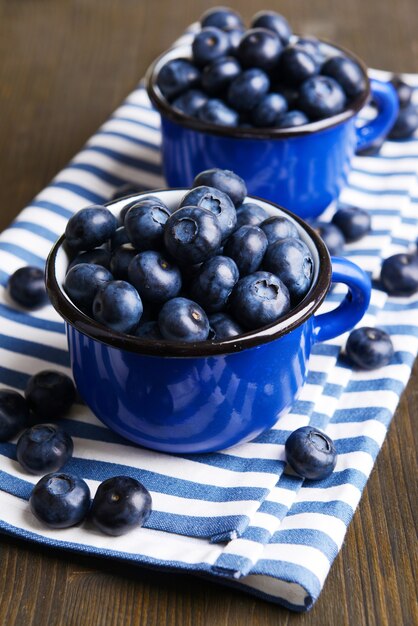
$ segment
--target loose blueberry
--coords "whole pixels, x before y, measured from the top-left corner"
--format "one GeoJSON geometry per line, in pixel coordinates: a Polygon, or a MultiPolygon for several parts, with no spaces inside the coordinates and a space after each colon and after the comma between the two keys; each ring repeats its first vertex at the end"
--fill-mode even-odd
{"type": "Polygon", "coordinates": [[[411,103],[411,99],[413,94],[413,88],[402,80],[400,76],[395,75],[390,82],[391,82],[397,93],[400,108],[405,108],[411,103]]]}
{"type": "Polygon", "coordinates": [[[106,242],[114,233],[118,225],[116,217],[104,206],[94,205],[80,210],[71,217],[67,224],[65,231],[66,240],[71,249],[78,251],[90,250],[99,246],[106,242]]]}
{"type": "Polygon", "coordinates": [[[258,226],[269,217],[269,213],[259,205],[254,203],[243,203],[237,210],[237,220],[236,229],[237,229],[244,225],[251,225],[258,226]]]}
{"type": "Polygon", "coordinates": [[[289,128],[302,126],[309,123],[308,117],[301,111],[293,110],[286,113],[277,121],[276,126],[278,128],[289,128]]]}
{"type": "Polygon", "coordinates": [[[330,255],[333,256],[339,256],[343,253],[343,249],[345,244],[345,239],[343,234],[339,228],[335,225],[331,223],[319,222],[313,227],[322,239],[326,246],[330,255]]]}
{"type": "Polygon", "coordinates": [[[347,57],[341,56],[335,56],[330,58],[322,65],[321,72],[324,75],[333,78],[343,89],[348,99],[353,99],[366,91],[367,87],[367,80],[360,66],[354,61],[347,57]]]}
{"type": "Polygon", "coordinates": [[[261,222],[260,226],[267,238],[268,244],[269,246],[279,240],[293,237],[298,239],[299,235],[297,227],[290,219],[282,216],[272,216],[261,222]]]}
{"type": "Polygon", "coordinates": [[[124,223],[129,239],[132,244],[138,251],[142,251],[161,248],[163,243],[164,227],[170,215],[169,209],[160,202],[159,203],[149,200],[142,200],[130,207],[125,216],[124,223]]]}
{"type": "Polygon", "coordinates": [[[128,271],[129,265],[133,258],[136,256],[137,252],[132,246],[128,245],[124,245],[117,248],[112,254],[110,264],[110,268],[114,279],[119,280],[128,280],[128,271]]]}
{"type": "Polygon", "coordinates": [[[418,128],[418,107],[413,105],[409,105],[404,108],[400,109],[397,119],[389,134],[389,139],[405,139],[411,137],[418,128]]]}
{"type": "Polygon", "coordinates": [[[173,59],[165,64],[160,70],[157,77],[157,84],[161,92],[168,100],[172,100],[191,88],[198,87],[200,82],[200,71],[188,59],[173,59]]]}
{"type": "Polygon", "coordinates": [[[90,505],[90,491],[87,485],[81,478],[65,473],[50,473],[43,477],[35,486],[32,492],[29,502],[31,510],[37,519],[46,525],[51,528],[65,528],[73,526],[82,521],[87,515],[90,505]]]}
{"type": "Polygon", "coordinates": [[[410,253],[400,253],[385,259],[382,265],[380,278],[384,288],[390,295],[399,296],[408,296],[418,292],[418,255],[410,253]]]}
{"type": "Polygon", "coordinates": [[[194,179],[192,187],[205,186],[213,187],[225,193],[229,196],[236,207],[240,206],[247,194],[247,190],[245,182],[242,178],[232,171],[219,169],[214,168],[200,172],[194,179]]]}
{"type": "Polygon", "coordinates": [[[234,337],[243,334],[243,330],[236,321],[227,314],[220,312],[209,315],[209,322],[210,326],[209,337],[212,341],[220,341],[234,337]]]}
{"type": "Polygon", "coordinates": [[[373,156],[379,154],[380,151],[386,138],[384,135],[383,137],[379,137],[373,140],[365,147],[357,147],[355,153],[360,156],[373,156]]]}
{"type": "Polygon", "coordinates": [[[269,246],[262,265],[269,271],[278,276],[288,289],[293,306],[301,301],[305,296],[309,290],[312,280],[314,266],[312,256],[308,248],[304,242],[296,238],[288,238],[277,241],[269,246]]]}
{"type": "Polygon", "coordinates": [[[114,536],[119,536],[142,526],[146,522],[150,515],[152,507],[152,499],[148,490],[137,480],[128,476],[114,476],[101,483],[98,488],[91,507],[90,517],[92,521],[102,532],[114,536]]]}
{"type": "Polygon", "coordinates": [[[338,114],[344,110],[346,103],[346,97],[343,90],[340,86],[333,78],[326,76],[315,76],[302,83],[300,90],[299,106],[302,111],[307,114],[310,119],[315,120],[326,118],[338,114]]]}
{"type": "Polygon", "coordinates": [[[203,67],[220,57],[224,56],[228,53],[230,45],[228,35],[217,27],[204,27],[201,31],[196,34],[192,44],[192,49],[193,59],[196,65],[200,67],[203,67]]]}
{"type": "Polygon", "coordinates": [[[227,96],[228,103],[237,111],[251,111],[263,98],[269,90],[270,82],[268,77],[265,72],[257,68],[252,68],[241,73],[229,86],[227,96]]]}
{"type": "Polygon", "coordinates": [[[109,270],[110,264],[110,253],[107,249],[103,248],[95,248],[95,249],[77,254],[67,267],[67,273],[71,269],[76,265],[84,263],[99,265],[109,270]]]}
{"type": "Polygon", "coordinates": [[[0,442],[5,442],[17,435],[19,431],[26,427],[29,421],[29,407],[24,397],[19,393],[10,389],[0,389],[0,442]]]}
{"type": "Polygon", "coordinates": [[[255,127],[274,127],[287,110],[287,101],[283,96],[277,93],[269,93],[260,101],[252,111],[252,121],[255,127]]]}
{"type": "Polygon", "coordinates": [[[268,72],[272,70],[276,67],[283,47],[280,39],[278,35],[270,30],[263,28],[254,28],[247,31],[242,37],[237,52],[238,59],[244,68],[258,68],[268,72]]]}
{"type": "Polygon", "coordinates": [[[241,277],[252,273],[258,270],[261,264],[268,245],[267,237],[264,233],[258,226],[244,225],[239,228],[230,236],[225,245],[224,250],[224,254],[234,260],[238,268],[241,277]]]}
{"type": "Polygon", "coordinates": [[[224,104],[223,100],[215,99],[207,100],[206,104],[199,108],[197,115],[198,119],[206,123],[222,126],[235,127],[238,125],[239,117],[236,111],[224,104]]]}
{"type": "MultiPolygon", "coordinates": [[[[119,247],[130,243],[130,241],[127,230],[126,230],[125,226],[120,226],[115,232],[110,241],[110,247],[112,251],[119,247]]],[[[89,262],[95,262],[94,260],[89,262]]],[[[86,254],[88,253],[83,253],[86,254]]]]}
{"type": "Polygon", "coordinates": [[[202,27],[213,26],[228,31],[235,29],[243,29],[244,25],[241,17],[238,13],[227,7],[215,7],[206,11],[202,16],[200,21],[202,27]]]}
{"type": "Polygon", "coordinates": [[[273,11],[259,11],[253,18],[251,24],[252,28],[264,28],[276,33],[279,37],[283,46],[287,45],[292,34],[291,28],[287,20],[280,14],[273,11]]]}
{"type": "Polygon", "coordinates": [[[122,333],[131,331],[138,323],[142,315],[143,307],[141,299],[136,289],[128,282],[121,280],[115,280],[108,283],[99,289],[93,301],[92,310],[93,316],[95,320],[116,331],[122,333]]]}
{"type": "Polygon", "coordinates": [[[325,433],[318,429],[311,426],[307,426],[298,429],[291,434],[287,439],[285,445],[286,460],[294,471],[302,477],[311,480],[319,480],[328,477],[333,471],[336,465],[337,455],[333,441],[325,433]]]}
{"type": "Polygon", "coordinates": [[[197,89],[191,89],[181,95],[173,101],[172,106],[179,111],[187,115],[194,117],[197,115],[198,111],[203,105],[207,103],[208,99],[207,95],[201,91],[197,89]]]}
{"type": "Polygon", "coordinates": [[[238,62],[234,57],[226,56],[217,59],[212,63],[204,68],[202,75],[202,86],[207,94],[214,96],[222,94],[233,80],[241,73],[241,68],[238,62]]]}
{"type": "Polygon", "coordinates": [[[72,301],[78,308],[87,313],[91,312],[91,307],[95,296],[99,288],[113,279],[111,272],[100,265],[88,263],[74,265],[68,272],[65,278],[64,285],[64,289],[72,301]]]}
{"type": "Polygon", "coordinates": [[[216,253],[220,246],[222,237],[222,231],[217,218],[212,212],[204,208],[191,206],[181,208],[174,212],[167,221],[165,226],[164,237],[165,246],[169,252],[179,263],[186,264],[196,264],[202,262],[216,253]]]}
{"type": "Polygon", "coordinates": [[[46,290],[44,276],[44,271],[39,268],[30,266],[26,266],[18,269],[8,278],[7,289],[10,296],[16,303],[28,309],[35,309],[42,306],[48,302],[48,296],[46,290]]]}
{"type": "Polygon", "coordinates": [[[369,213],[362,209],[352,206],[348,206],[338,209],[331,219],[332,223],[340,229],[343,234],[346,241],[349,242],[353,242],[358,240],[365,236],[371,229],[371,219],[369,213]]]}
{"type": "Polygon", "coordinates": [[[228,299],[232,290],[239,278],[239,272],[236,264],[231,258],[224,256],[215,256],[203,263],[200,272],[192,283],[190,290],[190,294],[194,301],[201,305],[207,313],[212,313],[220,311],[225,307],[228,299]]]}
{"type": "Polygon", "coordinates": [[[386,366],[391,360],[394,353],[394,348],[390,336],[384,331],[378,328],[366,327],[362,327],[356,329],[351,332],[347,340],[345,351],[349,359],[360,369],[371,370],[386,366]]]}
{"type": "Polygon", "coordinates": [[[135,287],[143,300],[155,303],[163,303],[179,294],[182,285],[181,274],[179,269],[158,252],[149,250],[134,256],[129,266],[128,274],[130,283],[135,287]]]}
{"type": "Polygon", "coordinates": [[[235,207],[231,199],[226,193],[215,188],[202,185],[191,189],[181,200],[179,207],[192,206],[200,207],[208,210],[216,216],[222,232],[222,239],[225,240],[233,231],[236,225],[237,220],[235,207]]]}
{"type": "Polygon", "coordinates": [[[135,337],[144,338],[152,340],[159,340],[163,339],[163,337],[158,326],[158,322],[154,321],[148,321],[143,324],[139,324],[136,328],[132,333],[135,337]]]}
{"type": "Polygon", "coordinates": [[[290,310],[290,296],[287,288],[281,280],[276,276],[268,272],[262,271],[258,271],[239,280],[231,295],[229,304],[231,312],[235,319],[245,328],[250,330],[257,329],[276,321],[290,310]]]}
{"type": "Polygon", "coordinates": [[[60,372],[53,370],[44,370],[30,377],[25,390],[25,396],[30,409],[38,420],[54,420],[63,417],[69,410],[75,401],[76,397],[76,390],[73,381],[66,375],[60,372]]]}
{"type": "Polygon", "coordinates": [[[27,429],[20,437],[17,443],[16,452],[17,459],[21,466],[28,472],[34,474],[42,474],[59,471],[71,457],[73,452],[73,442],[71,437],[60,427],[54,424],[40,424],[27,429]]]}
{"type": "Polygon", "coordinates": [[[125,183],[116,189],[112,196],[111,200],[116,200],[132,195],[140,193],[142,190],[142,186],[132,183],[125,183]]]}
{"type": "Polygon", "coordinates": [[[310,54],[302,47],[297,44],[293,44],[286,47],[280,57],[279,70],[281,78],[288,84],[296,87],[303,83],[305,80],[318,74],[319,66],[314,57],[310,54]]]}
{"type": "Polygon", "coordinates": [[[159,314],[158,323],[161,332],[164,338],[172,341],[193,342],[205,341],[208,337],[209,329],[209,322],[206,313],[197,303],[185,298],[178,297],[170,300],[164,304],[159,314]]]}

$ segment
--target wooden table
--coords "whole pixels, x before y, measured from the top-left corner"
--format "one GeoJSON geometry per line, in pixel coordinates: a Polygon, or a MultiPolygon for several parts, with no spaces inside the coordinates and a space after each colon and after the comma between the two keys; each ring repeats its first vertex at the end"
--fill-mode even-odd
{"type": "MultiPolygon", "coordinates": [[[[334,564],[319,601],[310,613],[298,616],[276,606],[229,589],[186,576],[165,575],[92,558],[82,558],[48,550],[2,536],[0,540],[0,624],[34,626],[62,624],[73,626],[136,624],[143,626],[219,626],[296,624],[325,626],[398,625],[418,623],[414,574],[414,501],[417,495],[411,478],[416,475],[414,439],[417,435],[416,420],[418,409],[418,371],[416,367],[341,550],[334,564]]],[[[166,47],[213,2],[178,0],[46,0],[0,1],[0,230],[4,227],[64,165],[137,83],[152,59],[166,47]]],[[[290,18],[295,30],[324,37],[353,50],[371,66],[397,71],[418,71],[418,14],[416,0],[297,0],[269,3],[290,18]]],[[[247,18],[267,5],[260,0],[238,0],[229,2],[247,18]]]]}

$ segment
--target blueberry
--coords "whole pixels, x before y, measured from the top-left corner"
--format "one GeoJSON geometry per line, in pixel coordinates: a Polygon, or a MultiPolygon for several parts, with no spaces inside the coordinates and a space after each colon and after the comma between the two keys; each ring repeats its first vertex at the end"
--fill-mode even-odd
{"type": "Polygon", "coordinates": [[[299,37],[297,40],[297,47],[301,48],[310,54],[314,59],[318,65],[322,65],[324,61],[324,55],[320,48],[320,44],[319,40],[314,37],[299,37]]]}
{"type": "Polygon", "coordinates": [[[152,195],[142,195],[139,199],[137,198],[131,201],[124,205],[119,214],[119,221],[121,226],[123,226],[127,211],[133,206],[138,203],[144,201],[144,200],[149,201],[157,205],[165,207],[164,203],[160,199],[159,197],[152,195]]]}
{"type": "Polygon", "coordinates": [[[366,327],[361,327],[352,331],[347,340],[345,351],[348,358],[360,369],[371,370],[386,366],[391,360],[394,353],[394,348],[390,336],[384,331],[378,328],[366,327]]]}
{"type": "Polygon", "coordinates": [[[65,231],[66,240],[71,249],[79,251],[84,250],[90,250],[99,246],[106,242],[113,234],[116,230],[118,224],[116,218],[105,206],[94,205],[80,210],[71,217],[67,224],[65,231]]]}
{"type": "Polygon", "coordinates": [[[343,234],[346,241],[351,242],[357,241],[367,234],[371,229],[371,219],[369,213],[363,209],[352,206],[349,206],[338,209],[331,219],[332,223],[340,229],[343,234]]]}
{"type": "Polygon", "coordinates": [[[28,404],[31,410],[37,419],[43,420],[54,420],[62,417],[67,413],[75,401],[76,397],[76,390],[73,381],[66,375],[58,371],[52,370],[44,370],[30,377],[25,390],[25,396],[28,404]]]}
{"type": "Polygon", "coordinates": [[[330,58],[322,65],[321,72],[324,75],[333,78],[343,89],[348,99],[353,99],[366,91],[367,87],[367,81],[362,70],[358,64],[350,58],[343,56],[335,56],[330,58]]]}
{"type": "Polygon", "coordinates": [[[356,148],[356,155],[361,156],[373,156],[379,154],[379,153],[386,138],[384,135],[383,137],[379,137],[373,140],[370,144],[365,147],[361,148],[356,148]]]}
{"type": "Polygon", "coordinates": [[[259,205],[254,203],[243,203],[237,210],[237,220],[236,229],[237,229],[244,225],[251,225],[258,226],[269,217],[269,213],[263,208],[259,205]]]}
{"type": "MultiPolygon", "coordinates": [[[[130,243],[129,237],[125,226],[120,226],[115,232],[110,241],[110,247],[112,251],[119,247],[126,244],[130,243]]],[[[95,262],[94,260],[89,262],[95,262]]],[[[88,253],[83,253],[86,254],[88,253]]]]}
{"type": "Polygon", "coordinates": [[[199,108],[197,115],[198,119],[206,123],[213,124],[221,126],[234,127],[238,126],[239,117],[236,111],[229,107],[221,100],[213,98],[208,100],[206,104],[199,108]]]}
{"type": "Polygon", "coordinates": [[[67,273],[71,269],[76,265],[84,263],[99,265],[109,270],[110,264],[110,253],[107,249],[103,248],[95,248],[95,249],[79,253],[75,256],[68,266],[67,273]]]}
{"type": "Polygon", "coordinates": [[[236,55],[241,39],[246,29],[240,28],[235,28],[230,30],[226,31],[229,39],[229,55],[236,55]]]}
{"type": "Polygon", "coordinates": [[[314,57],[310,54],[302,47],[297,44],[292,44],[285,48],[280,57],[279,70],[281,78],[289,85],[296,87],[309,78],[315,76],[319,71],[319,66],[314,57]]]}
{"type": "Polygon", "coordinates": [[[396,121],[389,134],[389,139],[403,139],[411,137],[418,128],[418,107],[413,105],[409,105],[404,108],[400,109],[396,121]]]}
{"type": "Polygon", "coordinates": [[[73,526],[82,521],[87,515],[90,505],[90,491],[85,481],[78,477],[67,473],[50,473],[40,479],[33,489],[29,502],[31,510],[37,519],[46,525],[51,528],[65,528],[73,526]]]}
{"type": "Polygon", "coordinates": [[[287,110],[287,101],[283,96],[277,93],[268,93],[256,106],[252,111],[252,121],[255,127],[274,127],[287,110]]]}
{"type": "Polygon", "coordinates": [[[253,18],[251,24],[252,28],[265,28],[274,32],[278,35],[283,46],[287,45],[292,34],[291,28],[287,20],[280,14],[273,11],[265,11],[265,10],[257,13],[253,18]]]}
{"type": "Polygon", "coordinates": [[[220,246],[222,237],[222,231],[217,218],[212,212],[204,208],[190,206],[192,207],[183,207],[174,212],[167,221],[165,226],[164,237],[165,246],[169,252],[179,263],[186,264],[196,264],[202,262],[216,253],[220,246]]]}
{"type": "Polygon", "coordinates": [[[180,291],[182,283],[180,270],[176,266],[171,263],[159,252],[150,250],[140,253],[133,258],[129,266],[128,274],[130,283],[135,287],[143,300],[155,303],[163,303],[172,298],[176,297],[180,291]]]}
{"type": "Polygon", "coordinates": [[[337,455],[333,441],[325,433],[318,429],[311,426],[307,426],[298,429],[291,434],[287,439],[285,445],[286,460],[294,471],[302,477],[311,480],[319,480],[328,477],[333,471],[336,465],[337,455]]]}
{"type": "Polygon", "coordinates": [[[241,205],[247,194],[247,190],[245,182],[242,178],[232,171],[219,169],[214,168],[200,172],[195,178],[192,187],[205,186],[213,187],[227,194],[230,198],[236,207],[241,205]]]}
{"type": "Polygon", "coordinates": [[[17,435],[19,431],[27,426],[29,419],[29,407],[24,397],[19,393],[10,389],[0,389],[0,442],[5,442],[17,435]]]}
{"type": "Polygon", "coordinates": [[[30,266],[26,266],[18,269],[8,278],[7,289],[10,296],[16,303],[28,309],[35,309],[42,306],[48,302],[48,296],[46,290],[44,276],[44,271],[39,268],[30,266]]]}
{"type": "Polygon", "coordinates": [[[172,59],[165,64],[160,70],[157,77],[157,84],[164,97],[168,100],[172,100],[191,88],[198,87],[200,82],[200,72],[197,67],[187,59],[172,59]]]}
{"type": "Polygon", "coordinates": [[[236,264],[232,259],[225,256],[215,256],[203,263],[199,273],[192,283],[190,290],[190,294],[194,301],[201,305],[207,313],[214,313],[222,310],[225,306],[232,290],[239,278],[239,272],[236,264]]]}
{"type": "Polygon", "coordinates": [[[238,13],[227,7],[215,7],[206,11],[202,16],[200,21],[202,27],[213,26],[228,31],[235,29],[240,29],[245,28],[241,17],[238,13]]]}
{"type": "Polygon", "coordinates": [[[128,282],[121,280],[117,280],[109,282],[99,289],[93,301],[92,310],[93,316],[95,320],[116,331],[122,333],[128,332],[134,328],[138,323],[141,317],[143,311],[143,307],[141,299],[136,289],[128,282]]]}
{"type": "Polygon", "coordinates": [[[262,271],[258,271],[239,280],[232,293],[230,299],[230,309],[233,316],[243,327],[250,330],[257,329],[276,321],[290,310],[290,296],[287,288],[278,277],[268,272],[262,271]]]}
{"type": "Polygon", "coordinates": [[[112,196],[111,200],[118,200],[127,196],[128,196],[140,193],[142,190],[141,186],[134,183],[125,183],[116,189],[112,196]]]}
{"type": "Polygon", "coordinates": [[[291,220],[282,216],[272,216],[262,222],[260,226],[267,238],[268,244],[269,246],[279,240],[292,237],[297,238],[300,236],[297,228],[291,220]]]}
{"type": "Polygon", "coordinates": [[[163,243],[164,226],[170,214],[169,210],[166,206],[148,199],[149,200],[142,200],[130,207],[125,216],[124,223],[127,233],[131,243],[138,251],[142,251],[152,249],[157,249],[161,247],[163,243]]]}
{"type": "Polygon", "coordinates": [[[132,246],[128,245],[124,245],[117,248],[112,254],[110,264],[110,268],[114,279],[119,280],[128,280],[128,268],[131,261],[136,256],[137,252],[132,246]]]}
{"type": "Polygon", "coordinates": [[[237,52],[237,57],[244,68],[258,68],[268,72],[272,70],[276,67],[283,48],[281,41],[278,35],[270,30],[263,28],[254,28],[247,31],[242,37],[237,52]]]}
{"type": "Polygon", "coordinates": [[[64,290],[76,306],[84,312],[89,313],[95,296],[98,289],[105,284],[114,279],[110,271],[100,265],[89,263],[84,263],[76,265],[69,270],[65,278],[64,285],[64,290]]]}
{"type": "Polygon", "coordinates": [[[300,92],[299,105],[301,110],[307,114],[310,119],[314,120],[326,118],[337,114],[343,111],[346,104],[346,97],[343,90],[340,86],[333,78],[326,76],[315,76],[303,82],[300,88],[300,92]]]}
{"type": "Polygon", "coordinates": [[[209,322],[210,326],[209,337],[212,341],[220,341],[241,335],[244,332],[237,322],[228,315],[222,312],[218,312],[209,316],[209,322]]]}
{"type": "Polygon", "coordinates": [[[187,115],[194,117],[196,116],[198,111],[208,100],[208,96],[200,90],[196,89],[190,89],[181,95],[173,101],[172,106],[179,111],[187,115]]]}
{"type": "Polygon", "coordinates": [[[205,341],[208,337],[209,329],[209,322],[205,311],[196,303],[191,300],[181,297],[177,297],[166,302],[161,309],[158,320],[158,324],[161,332],[164,338],[172,341],[193,342],[205,341]]]}
{"type": "Polygon", "coordinates": [[[277,121],[276,126],[278,128],[289,128],[302,126],[309,123],[309,118],[301,111],[297,110],[293,110],[286,113],[277,121]]]}
{"type": "Polygon", "coordinates": [[[42,474],[58,471],[71,458],[73,451],[73,442],[71,437],[60,427],[54,424],[39,424],[27,429],[20,437],[17,443],[16,452],[17,459],[21,466],[28,472],[34,474],[42,474]]]}
{"type": "MultiPolygon", "coordinates": [[[[287,103],[289,109],[293,110],[297,108],[299,97],[299,89],[291,86],[282,82],[276,83],[272,86],[272,91],[278,93],[284,97],[287,103]]],[[[290,113],[294,111],[289,111],[290,113]]]]}
{"type": "Polygon", "coordinates": [[[144,338],[152,340],[159,340],[163,339],[163,337],[158,326],[158,322],[154,321],[148,321],[143,324],[139,324],[133,332],[132,334],[137,337],[144,338]]]}
{"type": "Polygon", "coordinates": [[[216,216],[222,232],[222,239],[225,240],[233,231],[236,225],[236,212],[234,204],[227,194],[213,187],[202,185],[191,189],[182,199],[180,203],[180,208],[186,206],[197,206],[208,210],[216,216]]]}
{"type": "Polygon", "coordinates": [[[230,45],[228,35],[218,28],[212,26],[210,27],[206,27],[196,34],[192,44],[192,53],[195,64],[200,67],[203,67],[220,57],[224,56],[228,53],[230,45]]]}
{"type": "Polygon", "coordinates": [[[241,68],[238,62],[234,57],[227,56],[225,57],[221,57],[205,67],[202,74],[202,87],[206,90],[204,91],[212,96],[222,94],[233,80],[241,73],[241,68]]]}
{"type": "Polygon", "coordinates": [[[305,296],[309,290],[312,280],[314,265],[311,253],[305,243],[299,239],[295,238],[288,238],[277,241],[269,246],[264,259],[263,266],[269,271],[278,276],[288,289],[290,296],[293,305],[301,301],[305,296]]]}
{"type": "Polygon", "coordinates": [[[397,93],[400,108],[405,108],[411,103],[411,99],[413,94],[413,88],[402,80],[400,76],[395,75],[390,81],[397,93]]]}
{"type": "Polygon", "coordinates": [[[418,292],[418,255],[410,253],[399,253],[385,259],[382,265],[380,278],[384,288],[390,295],[399,296],[408,296],[418,292]]]}
{"type": "Polygon", "coordinates": [[[102,532],[114,536],[119,536],[144,525],[149,517],[152,509],[152,499],[148,490],[137,480],[128,476],[115,476],[100,483],[92,503],[90,515],[91,520],[102,532]]]}
{"type": "Polygon", "coordinates": [[[331,223],[319,222],[313,226],[315,230],[322,239],[326,246],[330,255],[333,256],[339,256],[342,254],[345,243],[345,239],[343,234],[339,228],[335,225],[331,223]]]}
{"type": "Polygon", "coordinates": [[[268,245],[267,237],[264,233],[258,226],[248,225],[243,225],[230,236],[225,245],[223,253],[234,260],[238,268],[241,277],[252,273],[258,270],[261,264],[268,245]]]}
{"type": "Polygon", "coordinates": [[[263,98],[269,90],[270,82],[268,77],[265,72],[257,68],[252,68],[241,73],[229,86],[227,97],[228,103],[238,111],[251,111],[263,98]]]}

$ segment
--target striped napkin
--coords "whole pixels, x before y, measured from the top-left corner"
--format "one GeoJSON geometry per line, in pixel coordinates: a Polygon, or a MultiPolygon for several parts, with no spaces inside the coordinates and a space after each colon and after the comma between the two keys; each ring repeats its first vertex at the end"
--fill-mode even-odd
{"type": "MultiPolygon", "coordinates": [[[[15,441],[0,444],[0,530],[44,544],[135,562],[143,565],[199,573],[300,611],[309,609],[317,599],[331,565],[340,548],[416,356],[418,347],[418,297],[391,298],[377,287],[373,289],[370,306],[361,324],[380,326],[391,334],[396,353],[389,366],[373,372],[354,372],[340,355],[346,335],[314,347],[307,381],[291,412],[252,442],[217,453],[173,456],[135,447],[103,426],[86,407],[78,403],[61,423],[74,439],[74,457],[64,468],[85,478],[93,494],[102,480],[116,474],[128,474],[139,479],[151,491],[154,507],[146,526],[120,538],[104,536],[85,525],[60,531],[45,530],[29,512],[27,501],[37,477],[26,474],[15,460],[15,441]],[[284,442],[292,430],[309,423],[321,427],[335,440],[339,455],[336,470],[328,479],[313,483],[285,473],[284,442]]],[[[9,275],[25,263],[43,267],[47,253],[73,213],[88,204],[106,202],[118,186],[131,181],[146,190],[165,186],[161,173],[159,116],[151,107],[143,87],[139,86],[72,160],[0,236],[0,386],[23,391],[31,374],[52,367],[70,374],[64,325],[50,305],[31,313],[19,308],[8,297],[5,288],[9,275]]],[[[347,188],[341,193],[340,204],[354,204],[368,210],[372,218],[373,231],[360,241],[346,246],[345,256],[362,266],[374,278],[378,278],[382,257],[414,247],[418,231],[418,139],[385,143],[379,157],[355,158],[347,188]]],[[[334,308],[344,293],[337,285],[326,299],[321,311],[334,308]]],[[[418,89],[418,75],[405,78],[418,89]]],[[[383,80],[385,73],[372,73],[383,80]]]]}

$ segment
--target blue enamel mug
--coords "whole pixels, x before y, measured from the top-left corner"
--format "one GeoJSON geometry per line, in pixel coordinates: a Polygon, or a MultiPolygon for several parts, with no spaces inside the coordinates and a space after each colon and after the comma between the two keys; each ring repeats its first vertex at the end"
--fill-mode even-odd
{"type": "Polygon", "coordinates": [[[284,129],[231,128],[210,124],[186,115],[170,106],[157,86],[157,76],[162,66],[173,58],[191,58],[191,45],[181,45],[170,50],[157,59],[147,73],[147,92],[161,118],[163,172],[169,187],[190,187],[195,176],[201,171],[212,168],[229,169],[240,175],[246,182],[249,193],[278,203],[305,219],[316,218],[336,199],[347,182],[351,162],[356,150],[364,150],[380,138],[384,137],[393,125],[398,111],[398,102],[395,90],[391,84],[368,79],[366,68],[354,55],[335,46],[321,42],[324,54],[328,56],[343,53],[358,63],[365,77],[367,89],[340,114],[299,127],[284,129]],[[378,107],[377,117],[359,125],[359,113],[371,96],[378,107]]]}
{"type": "MultiPolygon", "coordinates": [[[[312,285],[304,300],[276,323],[231,339],[218,342],[185,343],[138,338],[110,330],[87,316],[70,301],[62,287],[69,260],[66,251],[64,234],[55,244],[47,260],[46,275],[48,293],[54,307],[65,320],[73,375],[80,395],[96,416],[111,429],[129,440],[148,448],[173,453],[196,453],[220,450],[252,439],[275,424],[279,417],[289,411],[305,380],[312,346],[317,342],[333,338],[352,328],[362,317],[368,306],[370,295],[370,279],[358,266],[342,258],[331,259],[322,240],[304,221],[282,208],[257,198],[248,198],[258,203],[272,215],[284,215],[295,223],[301,237],[310,249],[314,262],[314,273],[312,285]],[[341,282],[348,286],[348,294],[335,310],[321,314],[317,312],[332,282],[341,282]]],[[[169,208],[175,210],[187,189],[151,192],[160,197],[169,208]]],[[[116,216],[126,203],[147,194],[140,194],[108,204],[116,216]]]]}

